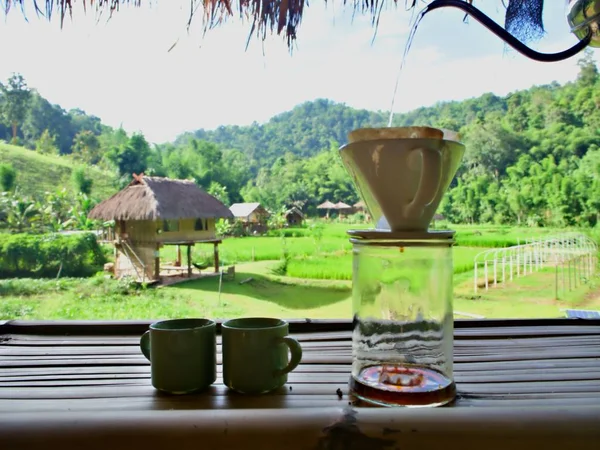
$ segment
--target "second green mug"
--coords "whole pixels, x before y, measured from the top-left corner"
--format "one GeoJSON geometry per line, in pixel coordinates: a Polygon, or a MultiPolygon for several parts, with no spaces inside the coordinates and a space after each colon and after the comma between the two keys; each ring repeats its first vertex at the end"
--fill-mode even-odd
{"type": "Polygon", "coordinates": [[[302,359],[302,348],[297,340],[288,336],[289,330],[288,323],[284,320],[273,318],[240,318],[226,321],[222,325],[223,381],[229,388],[241,393],[252,394],[266,393],[282,386],[287,382],[287,374],[296,368],[302,359]],[[288,349],[292,357],[288,359],[288,349]]]}

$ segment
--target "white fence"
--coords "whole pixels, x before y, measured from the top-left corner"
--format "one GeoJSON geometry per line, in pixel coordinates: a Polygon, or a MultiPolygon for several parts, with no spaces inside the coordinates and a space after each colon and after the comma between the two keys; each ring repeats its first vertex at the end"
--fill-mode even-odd
{"type": "Polygon", "coordinates": [[[558,298],[559,285],[562,281],[562,291],[570,290],[582,284],[587,283],[596,270],[598,250],[596,242],[584,234],[578,233],[563,233],[556,235],[540,238],[526,239],[524,244],[503,248],[489,250],[477,254],[474,259],[474,290],[476,294],[481,284],[487,291],[491,286],[496,287],[517,277],[526,276],[547,267],[555,267],[555,298],[558,298]]]}

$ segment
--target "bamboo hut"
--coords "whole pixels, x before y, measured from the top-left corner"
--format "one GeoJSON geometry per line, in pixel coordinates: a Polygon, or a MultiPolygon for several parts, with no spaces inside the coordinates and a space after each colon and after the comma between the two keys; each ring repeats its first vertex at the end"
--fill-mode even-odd
{"type": "Polygon", "coordinates": [[[284,215],[288,226],[301,225],[304,220],[304,215],[300,209],[294,206],[287,210],[284,215]]]}
{"type": "Polygon", "coordinates": [[[220,218],[231,218],[232,214],[224,204],[198,187],[193,181],[134,175],[134,179],[129,185],[91,210],[88,217],[92,219],[115,220],[115,258],[114,273],[116,277],[131,276],[140,281],[155,282],[161,279],[160,249],[166,245],[178,245],[178,255],[174,270],[181,266],[181,246],[187,247],[187,277],[192,275],[191,247],[198,243],[213,245],[215,273],[219,271],[219,257],[218,246],[222,241],[215,236],[215,221],[220,218]]]}
{"type": "Polygon", "coordinates": [[[229,208],[234,218],[242,222],[244,229],[248,232],[253,234],[256,233],[264,233],[267,229],[267,222],[270,214],[259,202],[254,202],[250,203],[234,203],[229,208]]]}

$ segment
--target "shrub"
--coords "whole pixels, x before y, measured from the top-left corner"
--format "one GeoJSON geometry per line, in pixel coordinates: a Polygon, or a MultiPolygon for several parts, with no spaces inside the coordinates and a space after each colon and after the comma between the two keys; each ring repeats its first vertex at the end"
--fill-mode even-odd
{"type": "Polygon", "coordinates": [[[79,233],[71,235],[49,234],[41,235],[19,234],[0,234],[0,278],[20,278],[25,277],[44,278],[61,276],[70,277],[84,277],[92,275],[101,270],[106,258],[94,235],[90,233],[79,233]]]}
{"type": "Polygon", "coordinates": [[[0,191],[5,192],[11,191],[14,188],[16,180],[16,175],[17,175],[15,170],[11,164],[0,164],[0,191]]]}
{"type": "Polygon", "coordinates": [[[92,190],[93,182],[92,178],[87,175],[85,168],[80,166],[73,170],[72,175],[72,181],[76,192],[80,192],[86,195],[90,195],[92,190]]]}

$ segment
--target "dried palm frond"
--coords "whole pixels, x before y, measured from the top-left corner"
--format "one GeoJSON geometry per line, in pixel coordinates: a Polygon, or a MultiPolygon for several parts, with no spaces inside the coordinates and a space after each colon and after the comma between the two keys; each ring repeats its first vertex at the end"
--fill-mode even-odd
{"type": "MultiPolygon", "coordinates": [[[[284,35],[290,48],[297,37],[297,32],[308,0],[190,0],[190,12],[188,27],[199,8],[203,10],[205,31],[221,24],[229,17],[234,16],[234,8],[238,11],[240,17],[251,22],[250,37],[254,35],[264,40],[268,34],[284,35]]],[[[509,31],[525,40],[538,37],[543,33],[542,12],[545,0],[496,0],[506,6],[505,28],[509,31]]],[[[51,19],[54,12],[60,15],[61,27],[67,14],[72,17],[72,12],[76,0],[0,0],[6,15],[10,12],[13,6],[19,7],[26,17],[25,4],[32,3],[36,14],[51,19]]],[[[397,5],[398,0],[340,0],[345,5],[350,2],[355,12],[371,15],[373,25],[377,26],[384,5],[389,4],[397,5]]],[[[123,5],[132,5],[139,8],[143,3],[149,4],[156,0],[81,0],[79,3],[86,12],[89,5],[99,12],[109,11],[109,17],[123,5]]],[[[405,8],[408,10],[429,4],[431,0],[404,0],[405,8]]],[[[474,0],[463,0],[472,4],[474,0]]]]}

